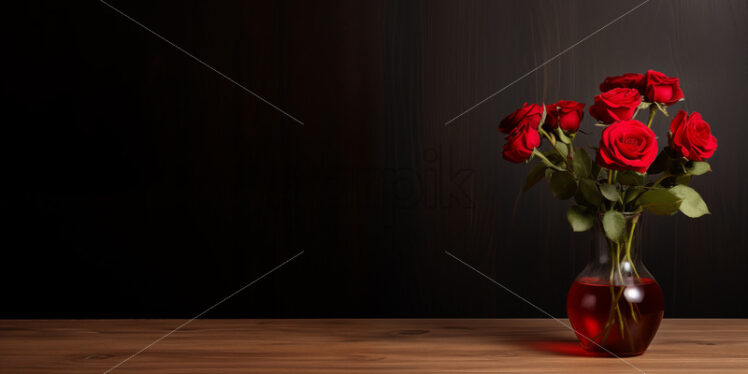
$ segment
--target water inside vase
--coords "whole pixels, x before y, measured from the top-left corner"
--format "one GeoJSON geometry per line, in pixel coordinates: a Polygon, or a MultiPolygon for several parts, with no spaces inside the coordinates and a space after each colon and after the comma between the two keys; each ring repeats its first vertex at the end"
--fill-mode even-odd
{"type": "Polygon", "coordinates": [[[570,321],[582,345],[587,351],[610,355],[601,346],[618,356],[627,356],[638,355],[644,352],[655,335],[663,316],[663,294],[658,284],[652,278],[640,278],[628,285],[611,285],[596,277],[582,277],[573,282],[567,300],[567,310],[570,321]]]}

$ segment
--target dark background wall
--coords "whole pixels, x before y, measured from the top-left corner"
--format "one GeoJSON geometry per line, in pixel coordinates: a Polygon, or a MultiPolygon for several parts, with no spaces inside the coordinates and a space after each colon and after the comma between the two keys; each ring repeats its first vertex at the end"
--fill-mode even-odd
{"type": "MultiPolygon", "coordinates": [[[[35,3],[3,12],[1,166],[2,317],[191,317],[300,251],[305,254],[210,312],[206,317],[540,317],[544,316],[444,254],[446,249],[558,317],[565,315],[566,290],[586,261],[589,234],[572,234],[563,216],[568,203],[555,201],[546,186],[519,194],[528,167],[501,161],[502,135],[495,130],[500,119],[526,101],[578,100],[590,104],[604,76],[655,69],[680,78],[687,100],[676,108],[701,112],[718,137],[720,148],[711,162],[714,172],[693,182],[714,213],[701,219],[646,217],[646,264],[665,290],[667,317],[746,317],[748,255],[745,182],[748,165],[744,112],[748,98],[748,4],[744,1],[675,1],[653,0],[446,127],[446,121],[637,5],[640,1],[335,1],[129,2],[112,0],[111,4],[304,122],[303,127],[99,2],[35,3]]],[[[594,144],[598,134],[588,115],[582,126],[593,133],[579,143],[594,144]]],[[[663,142],[667,121],[660,117],[654,125],[663,142]]]]}

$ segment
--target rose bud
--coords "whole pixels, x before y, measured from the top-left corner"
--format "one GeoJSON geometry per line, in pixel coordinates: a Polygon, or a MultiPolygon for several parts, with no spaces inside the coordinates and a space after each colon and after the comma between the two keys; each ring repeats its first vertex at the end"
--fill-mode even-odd
{"type": "Polygon", "coordinates": [[[590,114],[599,121],[603,123],[612,123],[618,121],[631,120],[637,108],[641,102],[641,96],[636,89],[626,88],[615,88],[594,97],[594,103],[589,109],[590,114]]]}
{"type": "Polygon", "coordinates": [[[710,158],[713,154],[717,147],[717,140],[711,133],[709,124],[703,120],[701,116],[698,112],[694,112],[689,115],[684,111],[680,110],[671,122],[669,136],[669,147],[679,155],[693,161],[702,161],[710,158]]]}
{"type": "Polygon", "coordinates": [[[638,90],[643,95],[646,89],[645,81],[645,77],[643,74],[633,73],[629,73],[619,76],[607,77],[600,85],[600,91],[605,92],[615,88],[630,88],[638,90]]]}
{"type": "Polygon", "coordinates": [[[499,126],[499,131],[506,134],[510,134],[513,129],[527,125],[537,129],[543,114],[543,107],[537,104],[529,104],[525,103],[522,107],[518,109],[502,120],[499,126]]]}
{"type": "Polygon", "coordinates": [[[554,129],[560,126],[562,130],[569,132],[576,132],[579,128],[580,123],[583,117],[584,113],[585,104],[572,101],[563,100],[551,105],[547,105],[547,114],[545,123],[549,126],[554,129]]]}
{"type": "Polygon", "coordinates": [[[669,106],[681,100],[684,96],[682,91],[680,88],[678,78],[673,77],[669,77],[662,73],[651,70],[649,70],[646,75],[646,96],[648,101],[662,103],[669,106]]]}
{"type": "Polygon", "coordinates": [[[532,126],[529,124],[525,124],[514,128],[506,138],[507,142],[503,148],[503,158],[508,161],[518,163],[526,161],[531,155],[534,149],[540,145],[541,141],[537,128],[532,126]]]}
{"type": "Polygon", "coordinates": [[[609,169],[616,170],[633,170],[644,174],[657,156],[658,150],[657,142],[654,132],[644,124],[636,120],[628,120],[616,122],[604,129],[596,159],[598,164],[609,169]]]}

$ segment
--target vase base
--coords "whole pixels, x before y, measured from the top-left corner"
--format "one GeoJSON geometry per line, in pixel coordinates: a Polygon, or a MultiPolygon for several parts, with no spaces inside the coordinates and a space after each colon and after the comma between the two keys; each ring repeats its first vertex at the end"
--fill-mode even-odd
{"type": "Polygon", "coordinates": [[[567,309],[570,321],[582,346],[586,351],[596,355],[635,356],[644,353],[655,334],[658,328],[663,315],[663,301],[661,289],[653,279],[643,278],[632,284],[623,286],[605,284],[596,279],[588,279],[575,280],[571,288],[567,300],[567,309]]]}

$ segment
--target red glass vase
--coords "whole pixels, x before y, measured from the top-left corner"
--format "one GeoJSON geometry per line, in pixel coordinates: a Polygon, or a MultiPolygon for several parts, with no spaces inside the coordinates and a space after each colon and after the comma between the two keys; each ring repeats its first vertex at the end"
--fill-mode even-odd
{"type": "Polygon", "coordinates": [[[587,265],[574,281],[567,297],[567,312],[571,323],[583,348],[587,351],[598,355],[619,356],[631,356],[643,354],[655,335],[664,313],[663,294],[658,284],[643,264],[641,258],[640,237],[641,217],[639,213],[623,213],[626,219],[625,234],[621,239],[614,241],[607,238],[599,221],[595,223],[593,243],[590,260],[587,265]]]}

